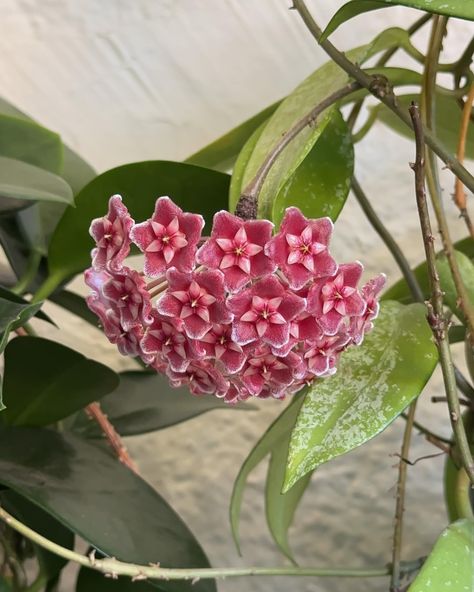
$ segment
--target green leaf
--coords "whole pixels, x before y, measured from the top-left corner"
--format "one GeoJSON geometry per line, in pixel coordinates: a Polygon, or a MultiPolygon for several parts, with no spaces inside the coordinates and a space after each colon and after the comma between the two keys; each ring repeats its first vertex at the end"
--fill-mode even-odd
{"type": "Polygon", "coordinates": [[[320,42],[324,40],[343,23],[362,13],[397,5],[423,10],[427,12],[466,19],[469,20],[474,20],[474,7],[473,3],[465,0],[352,0],[340,8],[332,18],[323,33],[320,42]]]}
{"type": "MultiPolygon", "coordinates": [[[[286,98],[282,102],[271,117],[256,144],[245,169],[242,181],[243,189],[252,180],[269,153],[275,148],[284,133],[293,127],[300,119],[308,114],[315,106],[346,84],[349,79],[346,73],[333,62],[328,62],[312,74],[304,81],[286,98]]],[[[332,106],[321,114],[316,123],[304,129],[291,143],[291,148],[284,150],[272,167],[259,194],[259,217],[271,218],[273,200],[311,150],[323,131],[336,107],[332,106]]],[[[379,51],[398,44],[399,36],[406,36],[406,32],[400,29],[390,29],[385,31],[371,43],[348,52],[347,57],[360,64],[379,51]]]]}
{"type": "MultiPolygon", "coordinates": [[[[413,301],[411,293],[405,280],[402,278],[385,291],[382,300],[397,300],[403,303],[409,303],[413,301]]],[[[421,263],[413,270],[425,297],[429,297],[429,285],[426,261],[421,263]]],[[[461,252],[469,258],[474,260],[474,241],[470,238],[465,238],[453,244],[457,252],[461,252]]],[[[438,258],[442,255],[442,251],[437,253],[438,258]]]]}
{"type": "MultiPolygon", "coordinates": [[[[97,175],[93,168],[76,153],[66,145],[63,145],[63,151],[62,166],[60,172],[60,176],[70,185],[75,195],[97,175]]],[[[33,122],[33,119],[4,99],[0,97],[0,113],[6,115],[21,119],[25,121],[33,122]]]]}
{"type": "MultiPolygon", "coordinates": [[[[3,508],[32,529],[53,542],[69,549],[73,549],[74,545],[74,534],[51,515],[29,501],[12,490],[9,490],[0,492],[0,499],[3,508]]],[[[56,576],[68,562],[64,559],[52,553],[35,544],[35,553],[39,561],[43,573],[50,579],[56,576]]]]}
{"type": "MultiPolygon", "coordinates": [[[[453,280],[447,259],[444,255],[438,258],[437,267],[440,279],[441,287],[444,293],[444,300],[451,310],[461,321],[465,322],[464,315],[457,305],[458,300],[456,288],[453,280]]],[[[472,306],[474,307],[474,265],[470,259],[463,253],[455,251],[455,256],[461,277],[465,285],[466,291],[472,306]]]]}
{"type": "Polygon", "coordinates": [[[72,204],[73,200],[72,190],[66,182],[58,176],[39,168],[20,161],[0,156],[0,214],[15,211],[31,205],[30,201],[49,201],[72,204]]]}
{"type": "Polygon", "coordinates": [[[265,121],[270,117],[282,101],[278,101],[264,109],[251,118],[247,120],[210,144],[187,158],[185,162],[222,171],[226,171],[231,168],[237,156],[248,139],[251,134],[265,121]]]}
{"type": "Polygon", "coordinates": [[[33,122],[0,113],[0,156],[21,161],[57,174],[62,170],[62,143],[59,135],[33,122]]]}
{"type": "Polygon", "coordinates": [[[241,467],[234,484],[230,505],[230,517],[233,539],[240,554],[239,520],[245,485],[249,475],[254,468],[283,440],[287,439],[292,429],[303,400],[303,392],[300,392],[270,426],[265,433],[253,448],[241,467]]]}
{"type": "MultiPolygon", "coordinates": [[[[436,95],[436,120],[435,126],[437,136],[447,149],[453,153],[457,153],[458,136],[462,115],[462,111],[457,104],[454,98],[437,92],[436,95]]],[[[378,110],[378,119],[397,133],[412,140],[413,136],[411,130],[400,121],[385,105],[380,104],[373,108],[378,110]]],[[[420,102],[420,97],[418,94],[409,94],[397,96],[397,101],[400,108],[408,110],[412,101],[420,102]]],[[[466,147],[466,157],[470,158],[474,158],[474,133],[470,132],[467,136],[466,147]]]]}
{"type": "Polygon", "coordinates": [[[354,154],[350,131],[342,117],[339,111],[335,111],[320,137],[310,152],[292,176],[282,188],[273,203],[272,220],[278,226],[282,220],[286,208],[290,206],[297,206],[308,218],[317,218],[327,216],[335,221],[343,207],[350,189],[350,185],[354,164],[354,154]]]}
{"type": "Polygon", "coordinates": [[[285,491],[291,488],[298,480],[318,466],[363,444],[385,429],[421,392],[436,366],[437,354],[433,343],[431,330],[426,320],[426,307],[420,304],[405,306],[395,302],[384,302],[379,317],[375,322],[375,328],[365,339],[361,346],[351,348],[342,355],[337,372],[334,376],[317,380],[310,386],[292,434],[285,483],[285,491]]]}
{"type": "MultiPolygon", "coordinates": [[[[27,305],[31,304],[29,301],[0,285],[0,298],[8,300],[15,303],[27,305]]],[[[35,316],[40,319],[53,325],[56,327],[57,326],[53,320],[45,313],[39,309],[35,316]]]]}
{"type": "Polygon", "coordinates": [[[38,313],[43,303],[40,302],[32,304],[28,303],[18,303],[6,298],[0,297],[0,353],[3,353],[7,344],[10,332],[25,324],[29,319],[38,313]]]}
{"type": "Polygon", "coordinates": [[[118,376],[110,369],[102,364],[86,358],[81,354],[56,342],[37,337],[20,337],[11,341],[5,349],[4,397],[7,408],[0,416],[7,425],[17,425],[40,426],[51,424],[62,419],[114,390],[119,384],[118,376]]]}
{"type": "MultiPolygon", "coordinates": [[[[108,452],[73,435],[40,428],[25,428],[13,427],[0,430],[0,482],[14,490],[56,518],[64,525],[107,556],[113,556],[120,560],[133,563],[160,562],[165,567],[208,567],[209,563],[197,540],[167,502],[142,479],[124,466],[108,452]]],[[[193,585],[189,582],[160,582],[159,587],[170,592],[215,592],[214,581],[201,580],[193,585]]]]}
{"type": "MultiPolygon", "coordinates": [[[[119,374],[120,383],[117,389],[101,400],[101,407],[119,433],[123,436],[129,436],[147,433],[166,428],[190,419],[208,411],[215,409],[226,410],[233,409],[215,397],[200,397],[192,396],[187,388],[173,389],[166,377],[155,373],[149,373],[141,371],[127,371],[119,374]]],[[[101,434],[96,425],[89,421],[83,414],[79,414],[72,426],[73,430],[87,437],[98,438],[101,434]]],[[[240,406],[234,409],[245,409],[249,407],[240,406]]]]}
{"type": "Polygon", "coordinates": [[[311,480],[312,472],[308,473],[301,479],[287,493],[282,493],[289,447],[291,431],[289,431],[287,437],[283,438],[272,448],[266,482],[265,497],[266,517],[268,526],[275,542],[284,555],[288,557],[291,561],[295,562],[288,540],[288,530],[292,523],[295,512],[304,493],[311,480]]]}
{"type": "Polygon", "coordinates": [[[449,590],[453,592],[471,592],[474,579],[474,566],[473,562],[474,552],[474,520],[465,519],[456,521],[443,531],[419,573],[409,588],[409,592],[428,592],[433,589],[433,592],[449,590]]]}
{"type": "Polygon", "coordinates": [[[134,219],[138,221],[148,219],[152,215],[156,199],[161,195],[169,195],[183,210],[198,212],[202,214],[206,220],[208,233],[214,212],[226,208],[227,197],[230,177],[222,173],[187,164],[167,161],[150,161],[125,165],[108,171],[97,177],[76,196],[76,208],[68,208],[58,225],[51,241],[49,252],[50,285],[55,287],[63,280],[71,275],[83,271],[90,263],[90,251],[93,244],[88,232],[92,219],[106,214],[108,201],[111,195],[117,193],[121,194],[134,219]]]}

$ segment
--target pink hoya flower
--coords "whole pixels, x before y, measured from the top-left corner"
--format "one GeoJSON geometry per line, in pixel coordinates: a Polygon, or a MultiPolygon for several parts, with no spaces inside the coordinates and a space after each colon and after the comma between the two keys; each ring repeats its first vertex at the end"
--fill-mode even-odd
{"type": "Polygon", "coordinates": [[[120,318],[121,324],[126,330],[142,324],[146,325],[152,322],[151,311],[151,300],[144,281],[141,277],[138,272],[127,267],[123,267],[120,272],[114,274],[102,287],[102,292],[104,296],[116,310],[120,318]]]}
{"type": "Polygon", "coordinates": [[[264,252],[264,248],[271,237],[273,224],[266,220],[257,220],[245,221],[223,210],[215,214],[211,237],[199,250],[197,254],[197,261],[210,268],[219,269],[223,272],[225,287],[232,292],[237,291],[254,278],[270,274],[276,269],[276,265],[264,252]]]}
{"type": "Polygon", "coordinates": [[[385,274],[380,274],[372,279],[363,286],[361,291],[362,297],[366,304],[366,309],[364,314],[359,317],[352,317],[350,329],[354,343],[359,346],[362,343],[364,335],[372,330],[373,326],[373,320],[378,316],[380,305],[378,300],[380,293],[385,285],[386,279],[385,274]]]}
{"type": "Polygon", "coordinates": [[[146,328],[145,333],[140,344],[143,352],[152,356],[158,356],[160,360],[167,361],[171,369],[176,372],[184,372],[187,368],[190,362],[204,357],[204,350],[197,341],[190,339],[182,331],[183,323],[177,320],[161,317],[158,313],[154,313],[152,324],[146,328]]]}
{"type": "Polygon", "coordinates": [[[292,207],[286,209],[285,215],[281,223],[279,233],[266,244],[265,253],[278,265],[285,275],[293,289],[301,289],[310,279],[333,276],[337,269],[337,264],[329,253],[328,246],[333,228],[333,223],[328,217],[315,220],[308,220],[298,208],[292,207]]]}
{"type": "Polygon", "coordinates": [[[172,386],[186,386],[194,395],[213,394],[231,405],[252,397],[280,399],[297,392],[306,385],[335,373],[340,355],[347,348],[361,343],[378,313],[378,297],[386,279],[382,274],[358,289],[362,266],[357,262],[338,266],[327,250],[333,225],[329,219],[307,220],[297,208],[288,208],[279,231],[272,239],[272,223],[265,220],[244,221],[222,210],[215,215],[211,236],[200,238],[204,220],[197,214],[185,213],[168,198],[158,198],[152,219],[135,225],[118,195],[110,199],[108,215],[92,222],[91,233],[96,240],[96,247],[92,252],[92,267],[85,272],[85,280],[91,291],[86,303],[97,316],[107,337],[123,355],[138,356],[154,370],[167,376],[172,386]],[[140,273],[123,265],[132,238],[144,253],[144,270],[140,273]]]}
{"type": "Polygon", "coordinates": [[[233,338],[236,343],[243,345],[259,340],[275,347],[282,347],[289,341],[290,333],[290,327],[289,322],[299,315],[305,309],[305,301],[291,292],[274,276],[268,276],[257,281],[251,287],[227,299],[227,305],[229,309],[235,316],[233,324],[233,338]]]}
{"type": "Polygon", "coordinates": [[[180,319],[186,334],[193,339],[202,339],[211,328],[213,323],[230,323],[233,317],[225,307],[223,277],[222,273],[216,270],[197,272],[190,274],[182,273],[172,268],[167,272],[168,289],[157,303],[157,310],[164,316],[180,319]]]}
{"type": "Polygon", "coordinates": [[[93,266],[96,268],[103,268],[116,271],[120,269],[123,261],[128,256],[130,249],[130,238],[129,234],[134,222],[124,204],[120,195],[115,195],[110,198],[108,214],[104,217],[93,220],[90,227],[90,233],[96,242],[96,248],[92,251],[93,266]]]}
{"type": "Polygon", "coordinates": [[[366,305],[357,288],[363,269],[362,263],[357,262],[341,265],[333,278],[317,280],[308,292],[308,303],[307,310],[316,316],[321,327],[326,334],[333,335],[338,331],[340,325],[345,317],[355,317],[363,315],[366,305]]]}
{"type": "Polygon", "coordinates": [[[157,201],[152,218],[133,227],[130,234],[133,241],[145,255],[144,271],[148,277],[158,277],[168,268],[172,266],[183,272],[191,272],[195,265],[195,258],[196,250],[204,224],[204,218],[197,214],[185,213],[167,197],[160,197],[157,201]]]}

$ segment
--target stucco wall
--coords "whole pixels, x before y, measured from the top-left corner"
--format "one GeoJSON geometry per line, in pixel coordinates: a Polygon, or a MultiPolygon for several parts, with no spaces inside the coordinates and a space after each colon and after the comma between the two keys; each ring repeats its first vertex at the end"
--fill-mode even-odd
{"type": "MultiPolygon", "coordinates": [[[[0,84],[1,94],[54,130],[100,171],[119,164],[147,159],[181,159],[287,92],[326,59],[286,0],[2,0],[0,27],[0,84]]],[[[256,412],[214,412],[161,433],[130,439],[129,446],[143,473],[180,512],[202,542],[214,565],[275,564],[282,562],[265,528],[262,490],[264,467],[252,474],[244,502],[241,531],[244,559],[237,557],[228,528],[227,509],[233,479],[250,448],[281,407],[279,402],[265,401],[256,412]]],[[[379,438],[318,470],[296,517],[292,538],[297,558],[302,565],[377,565],[389,561],[394,503],[395,464],[404,422],[398,421],[379,438]]],[[[411,144],[377,126],[363,144],[357,146],[357,172],[376,208],[415,263],[421,256],[409,163],[413,156],[411,144]]],[[[411,558],[426,554],[445,521],[440,481],[443,458],[422,461],[409,471],[404,557],[411,558]]],[[[359,258],[367,263],[369,271],[384,270],[392,280],[399,276],[395,265],[351,198],[337,225],[333,249],[340,260],[359,258]]],[[[284,592],[290,586],[301,592],[367,592],[387,589],[382,580],[341,582],[322,580],[255,579],[227,581],[218,586],[223,591],[284,592]]],[[[419,14],[405,9],[394,8],[360,17],[333,36],[338,46],[347,49],[371,39],[379,30],[396,24],[404,26],[419,14]]],[[[75,319],[55,310],[62,322],[62,340],[121,369],[127,366],[94,330],[85,328],[75,319]]],[[[446,434],[447,409],[429,404],[429,397],[440,390],[440,377],[435,376],[420,403],[427,424],[446,434]]],[[[446,59],[452,59],[473,32],[467,23],[457,22],[448,38],[446,59]]],[[[342,2],[321,0],[310,3],[318,19],[324,23],[342,2]]],[[[442,179],[455,235],[463,230],[449,204],[452,180],[447,173],[442,179]]],[[[410,456],[414,458],[435,451],[416,435],[410,456]]],[[[43,334],[58,338],[54,330],[42,326],[43,334]]],[[[62,591],[72,590],[66,582],[62,591]]]]}

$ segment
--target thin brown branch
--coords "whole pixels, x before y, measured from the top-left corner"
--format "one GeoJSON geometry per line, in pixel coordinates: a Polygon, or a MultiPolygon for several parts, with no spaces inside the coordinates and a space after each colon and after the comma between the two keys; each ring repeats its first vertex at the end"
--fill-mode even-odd
{"type": "Polygon", "coordinates": [[[307,127],[315,124],[319,116],[328,108],[343,98],[351,94],[360,88],[359,82],[351,82],[334,92],[319,103],[306,115],[298,121],[285,133],[267,156],[258,170],[255,176],[245,188],[241,195],[236,207],[235,214],[244,219],[253,219],[257,217],[258,201],[258,197],[264,183],[271,169],[279,156],[290,143],[307,127]]]}
{"type": "Polygon", "coordinates": [[[101,429],[104,435],[120,462],[121,462],[133,471],[138,474],[138,469],[123,443],[119,434],[118,434],[106,415],[103,412],[98,402],[95,402],[88,405],[85,409],[88,416],[96,422],[101,429]]]}
{"type": "Polygon", "coordinates": [[[412,166],[415,174],[415,183],[416,197],[428,269],[431,297],[428,306],[428,319],[439,354],[452,427],[463,465],[472,483],[474,484],[474,464],[461,415],[454,368],[451,355],[448,336],[448,322],[444,314],[443,305],[443,295],[436,266],[436,257],[433,243],[434,239],[432,234],[431,225],[425,190],[425,157],[423,131],[419,110],[417,104],[412,104],[409,110],[415,132],[416,158],[415,162],[412,166]]]}
{"type": "Polygon", "coordinates": [[[414,423],[416,407],[416,399],[409,407],[400,455],[400,461],[398,467],[398,476],[396,498],[396,504],[394,526],[392,554],[392,570],[391,577],[390,592],[399,592],[400,581],[401,577],[401,552],[403,529],[403,519],[405,496],[407,473],[407,463],[402,460],[408,457],[414,423]]]}
{"type": "MultiPolygon", "coordinates": [[[[462,163],[464,162],[469,124],[471,120],[472,108],[474,100],[474,84],[472,84],[465,102],[463,108],[457,153],[458,160],[462,163]]],[[[465,222],[471,237],[474,239],[474,227],[467,209],[467,198],[462,181],[456,177],[455,182],[455,186],[453,199],[460,212],[461,217],[463,218],[465,222]]]]}

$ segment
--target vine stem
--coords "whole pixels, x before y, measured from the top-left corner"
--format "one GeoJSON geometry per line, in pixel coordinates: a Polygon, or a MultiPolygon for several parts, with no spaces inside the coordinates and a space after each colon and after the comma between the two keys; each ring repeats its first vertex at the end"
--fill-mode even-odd
{"type": "Polygon", "coordinates": [[[413,428],[416,409],[416,400],[411,403],[408,411],[400,455],[400,459],[398,467],[398,476],[396,498],[396,503],[392,552],[392,567],[390,592],[398,592],[400,583],[401,571],[400,567],[403,530],[403,519],[408,463],[402,460],[408,458],[413,428]]]}
{"type": "MultiPolygon", "coordinates": [[[[474,101],[474,84],[472,84],[469,91],[468,95],[464,104],[460,129],[457,153],[457,157],[460,162],[464,162],[468,129],[471,118],[472,108],[474,101]]],[[[453,195],[454,202],[458,208],[461,216],[464,220],[471,237],[474,239],[474,227],[467,209],[467,203],[466,192],[465,194],[463,183],[456,177],[455,181],[454,196],[453,195]]]]}
{"type": "MultiPolygon", "coordinates": [[[[375,79],[351,61],[328,40],[319,41],[322,34],[322,30],[313,18],[306,5],[304,0],[293,0],[293,7],[299,14],[310,32],[328,56],[364,88],[370,91],[372,95],[387,106],[404,124],[413,130],[413,125],[409,116],[399,105],[391,87],[386,79],[379,77],[375,79]]],[[[439,157],[454,174],[459,177],[467,188],[474,192],[474,178],[469,172],[444,146],[429,130],[424,130],[424,141],[439,157]]]]}
{"type": "Polygon", "coordinates": [[[421,121],[419,107],[413,103],[409,110],[415,132],[416,158],[415,162],[412,166],[415,174],[415,192],[427,263],[431,294],[430,302],[428,304],[428,319],[439,354],[450,415],[451,424],[459,450],[463,466],[472,484],[474,484],[474,464],[461,415],[459,400],[456,385],[456,378],[449,345],[447,320],[444,315],[443,306],[443,295],[436,266],[436,257],[433,243],[434,239],[432,233],[425,189],[425,162],[423,128],[421,121]]]}
{"type": "Polygon", "coordinates": [[[260,167],[254,177],[246,187],[240,197],[235,210],[236,215],[246,220],[251,219],[255,219],[257,216],[258,196],[265,181],[271,169],[279,156],[290,143],[307,127],[315,124],[319,116],[328,108],[343,98],[351,94],[361,88],[359,82],[352,82],[337,90],[333,93],[324,99],[307,114],[298,121],[287,131],[286,131],[278,142],[268,154],[260,167]]]}
{"type": "MultiPolygon", "coordinates": [[[[371,569],[357,568],[311,568],[289,567],[257,567],[201,568],[163,568],[156,564],[142,565],[123,562],[112,558],[96,559],[93,553],[87,556],[81,554],[57,544],[38,533],[15,518],[0,506],[0,519],[12,528],[36,544],[53,553],[68,560],[103,573],[111,577],[130,576],[134,581],[147,579],[166,580],[193,580],[248,576],[297,576],[330,577],[380,577],[389,576],[391,569],[389,565],[371,569]]],[[[406,563],[406,573],[420,568],[420,561],[406,563]]]]}
{"type": "Polygon", "coordinates": [[[95,402],[88,405],[85,409],[87,415],[97,423],[114,452],[118,459],[122,463],[134,472],[138,474],[138,469],[135,463],[128,453],[128,452],[119,435],[105,413],[102,410],[98,402],[95,402]]]}

